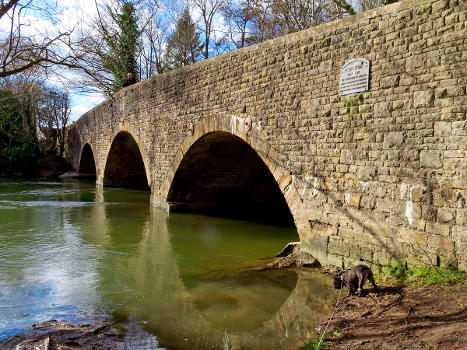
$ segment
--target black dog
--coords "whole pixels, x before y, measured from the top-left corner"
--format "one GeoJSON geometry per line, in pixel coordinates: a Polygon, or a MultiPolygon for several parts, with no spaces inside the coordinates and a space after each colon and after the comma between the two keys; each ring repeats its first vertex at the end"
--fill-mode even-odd
{"type": "Polygon", "coordinates": [[[353,294],[357,291],[359,296],[361,296],[363,287],[366,281],[369,280],[373,286],[376,293],[377,290],[377,286],[374,280],[373,274],[370,268],[364,265],[359,265],[355,267],[346,271],[339,276],[334,278],[334,285],[335,289],[340,289],[344,286],[349,287],[348,296],[353,294]]]}

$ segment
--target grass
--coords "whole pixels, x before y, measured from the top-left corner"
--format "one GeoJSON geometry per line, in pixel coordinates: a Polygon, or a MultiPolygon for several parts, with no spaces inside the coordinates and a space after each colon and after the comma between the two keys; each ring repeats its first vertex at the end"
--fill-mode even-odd
{"type": "MultiPolygon", "coordinates": [[[[319,340],[321,339],[315,339],[305,343],[303,347],[303,350],[317,350],[318,348],[319,340]]],[[[325,334],[323,338],[323,340],[320,347],[324,346],[324,344],[326,341],[328,339],[332,336],[328,334],[325,334]]]]}
{"type": "MultiPolygon", "coordinates": [[[[301,348],[304,350],[317,350],[319,345],[320,337],[316,339],[305,342],[304,346],[301,348]]],[[[322,344],[321,342],[320,348],[323,348],[325,343],[328,339],[330,339],[341,332],[338,328],[331,333],[325,333],[323,337],[322,344]]]]}
{"type": "Polygon", "coordinates": [[[428,286],[442,287],[460,285],[465,285],[467,276],[466,272],[460,271],[453,269],[424,265],[407,267],[403,265],[391,265],[381,267],[380,271],[375,274],[375,279],[380,283],[388,283],[399,285],[406,285],[418,287],[428,286]]]}

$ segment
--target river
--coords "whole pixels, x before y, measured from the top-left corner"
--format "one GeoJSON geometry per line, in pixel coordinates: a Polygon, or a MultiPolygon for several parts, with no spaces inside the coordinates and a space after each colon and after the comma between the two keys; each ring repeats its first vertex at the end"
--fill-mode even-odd
{"type": "Polygon", "coordinates": [[[316,337],[315,327],[330,315],[336,296],[330,277],[308,270],[292,269],[259,271],[256,267],[280,250],[287,242],[299,240],[295,229],[236,220],[189,214],[170,214],[149,205],[149,192],[115,188],[97,189],[93,181],[74,180],[52,181],[32,181],[0,179],[0,339],[25,330],[33,324],[54,318],[77,322],[93,320],[108,320],[124,334],[128,348],[149,349],[157,348],[224,349],[287,349],[300,348],[306,340],[316,337]]]}

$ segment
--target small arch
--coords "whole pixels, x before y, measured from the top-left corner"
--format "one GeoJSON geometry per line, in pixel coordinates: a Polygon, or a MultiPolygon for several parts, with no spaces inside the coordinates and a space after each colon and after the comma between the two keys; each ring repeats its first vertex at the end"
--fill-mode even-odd
{"type": "Polygon", "coordinates": [[[96,178],[96,165],[94,155],[91,147],[89,143],[86,143],[83,148],[81,154],[78,170],[79,176],[82,177],[96,178]]]}
{"type": "Polygon", "coordinates": [[[149,190],[148,180],[146,172],[146,167],[139,147],[133,136],[128,131],[120,131],[115,137],[109,150],[105,166],[103,182],[103,186],[120,187],[149,190]]]}
{"type": "Polygon", "coordinates": [[[195,212],[218,216],[238,218],[289,226],[294,226],[294,219],[278,184],[269,169],[254,149],[240,137],[224,131],[209,132],[198,139],[187,151],[178,167],[173,179],[168,193],[167,200],[172,210],[195,212]]]}

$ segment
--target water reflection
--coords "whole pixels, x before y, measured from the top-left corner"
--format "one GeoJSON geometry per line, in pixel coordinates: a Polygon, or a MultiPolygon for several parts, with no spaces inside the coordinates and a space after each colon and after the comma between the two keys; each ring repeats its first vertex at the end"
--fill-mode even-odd
{"type": "Polygon", "coordinates": [[[20,184],[4,198],[13,209],[0,208],[0,233],[0,242],[4,248],[0,254],[0,302],[6,312],[0,312],[0,338],[33,323],[56,317],[72,320],[99,317],[102,310],[111,315],[116,326],[124,332],[129,347],[156,348],[160,344],[172,348],[275,348],[298,348],[311,336],[317,323],[327,317],[335,300],[335,295],[329,279],[312,272],[300,271],[258,271],[251,267],[261,258],[272,255],[287,242],[296,239],[296,233],[287,229],[239,221],[183,214],[171,215],[148,205],[148,194],[138,191],[96,188],[90,183],[72,182],[49,185],[20,184]],[[43,204],[51,201],[74,204],[56,207],[43,204]],[[28,301],[21,305],[15,295],[28,301]],[[40,206],[30,205],[31,201],[41,202],[40,206]],[[20,322],[21,314],[30,314],[20,322]]]}

